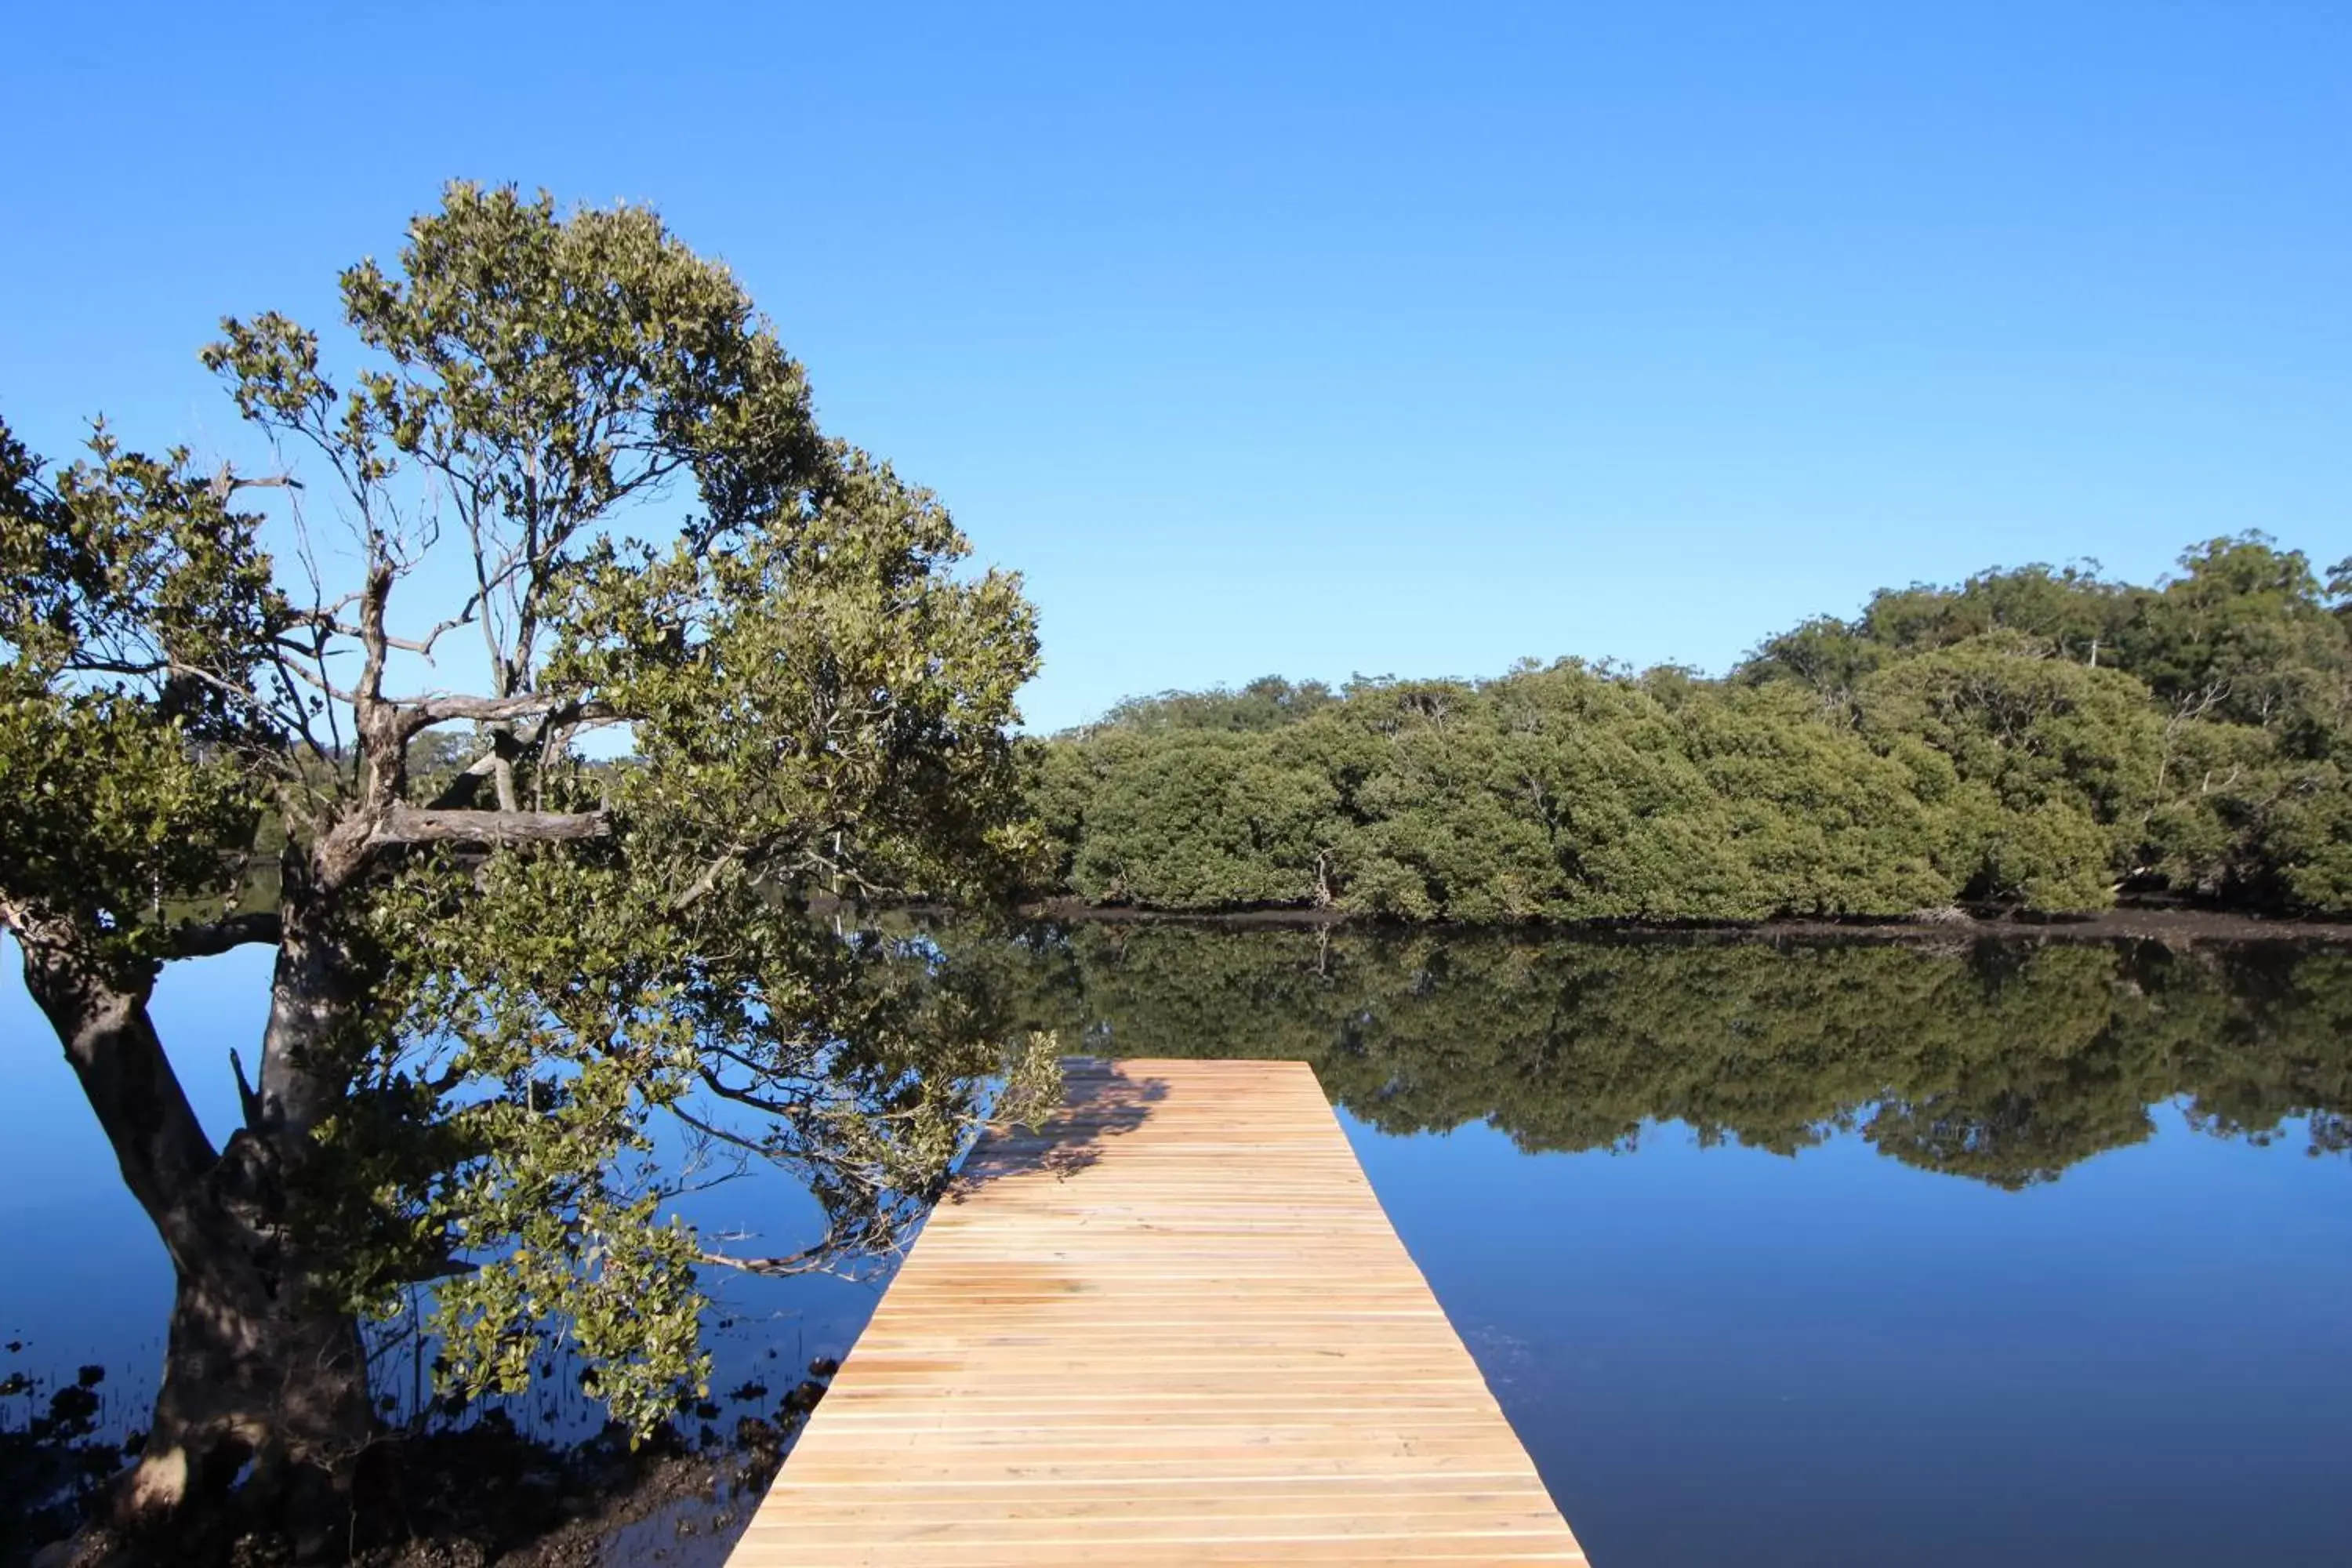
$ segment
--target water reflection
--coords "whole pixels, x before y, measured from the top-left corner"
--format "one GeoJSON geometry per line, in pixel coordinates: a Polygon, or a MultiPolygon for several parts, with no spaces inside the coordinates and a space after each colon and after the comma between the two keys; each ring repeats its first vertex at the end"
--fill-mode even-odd
{"type": "Polygon", "coordinates": [[[1108,1053],[1303,1057],[1323,1076],[1377,1194],[1594,1562],[1619,1568],[1737,1563],[1747,1568],[2126,1568],[2154,1562],[2336,1562],[2352,1532],[2336,1414],[2352,1403],[2352,1170],[2337,1158],[2352,1098],[2352,960],[2290,947],[1777,945],[1715,941],[1610,942],[1086,926],[960,948],[1016,1012],[1108,1053]]]}
{"type": "MultiPolygon", "coordinates": [[[[1304,1058],[1332,1095],[1382,1202],[1595,1559],[1614,1568],[1734,1560],[1752,1565],[2035,1563],[2332,1560],[2352,1530],[2332,1413],[2352,1403],[2352,1210],[2337,1156],[2352,1146],[2352,954],[2280,943],[1914,945],[1288,931],[1082,923],[1005,933],[934,925],[942,976],[1013,1027],[1055,1028],[1067,1048],[1111,1055],[1304,1058]],[[2171,1503],[2200,1490],[2263,1503],[2182,1519],[2171,1503]]],[[[47,1050],[0,1055],[19,1131],[1,1156],[0,1250],[18,1260],[0,1300],[0,1558],[32,1537],[22,1514],[59,1509],[117,1462],[150,1394],[169,1275],[62,1068],[47,1050]],[[104,1361],[115,1374],[84,1386],[80,1363],[104,1361]]],[[[783,1424],[801,1367],[840,1355],[872,1307],[874,1288],[825,1279],[730,1281],[709,1324],[723,1393],[684,1425],[730,1440],[748,1414],[783,1424]]],[[[175,973],[163,1021],[200,1089],[222,1090],[218,1061],[254,1027],[259,980],[233,956],[175,973]]],[[[725,1185],[696,1199],[696,1222],[789,1244],[809,1205],[781,1178],[725,1185]]],[[[607,1540],[606,1550],[671,1563],[722,1562],[731,1533],[661,1507],[607,1540]]],[[[530,1436],[574,1436],[594,1415],[568,1397],[513,1412],[530,1436]]],[[[36,1028],[22,994],[0,994],[0,1035],[36,1028]]],[[[383,1391],[423,1405],[415,1365],[383,1391]]],[[[225,1095],[199,1106],[216,1126],[235,1110],[225,1095]]]]}
{"type": "Polygon", "coordinates": [[[1849,1131],[1901,1163],[2013,1189],[2053,1181],[2082,1160],[2149,1137],[2152,1105],[2180,1098],[2192,1125],[2214,1136],[2264,1142],[2300,1120],[2312,1153],[2343,1152],[2352,1134],[2352,954],[2275,942],[2173,950],[2156,943],[1913,945],[1704,940],[1573,941],[1086,924],[1037,927],[1014,942],[939,933],[960,968],[983,976],[1011,1017],[1104,1055],[1279,1057],[1310,1061],[1337,1103],[1387,1132],[1412,1132],[1491,1122],[1526,1151],[1633,1150],[1658,1122],[1683,1122],[1705,1143],[1731,1142],[1787,1154],[1849,1131]]]}

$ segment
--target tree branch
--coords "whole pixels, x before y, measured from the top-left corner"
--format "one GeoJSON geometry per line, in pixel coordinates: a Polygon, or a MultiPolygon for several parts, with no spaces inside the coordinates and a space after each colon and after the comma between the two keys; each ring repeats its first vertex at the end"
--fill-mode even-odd
{"type": "Polygon", "coordinates": [[[26,987],[51,1024],[116,1156],[125,1184],[155,1225],[174,1264],[184,1269],[204,1262],[218,1239],[206,1234],[202,1205],[193,1201],[221,1158],[194,1114],[149,1015],[152,974],[123,979],[90,954],[71,930],[26,918],[26,911],[11,908],[5,913],[19,940],[26,987]]]}
{"type": "MultiPolygon", "coordinates": [[[[295,619],[324,634],[357,640],[364,640],[368,635],[362,627],[352,624],[325,610],[299,612],[295,619]]],[[[385,633],[381,639],[386,647],[420,654],[431,661],[430,643],[404,638],[385,633]]],[[[297,644],[297,649],[307,652],[311,651],[297,644]]]]}
{"type": "Polygon", "coordinates": [[[737,846],[723,852],[712,859],[690,885],[673,899],[670,907],[671,913],[682,913],[707,896],[714,889],[720,876],[730,867],[744,863],[745,851],[737,846]]]}
{"type": "Polygon", "coordinates": [[[275,910],[241,913],[214,922],[181,926],[171,933],[170,957],[177,959],[216,955],[246,944],[278,944],[282,935],[280,917],[275,910]]]}
{"type": "Polygon", "coordinates": [[[603,837],[611,831],[605,814],[448,810],[423,810],[395,805],[377,825],[368,838],[369,847],[434,843],[520,844],[561,842],[603,837]]]}
{"type": "Polygon", "coordinates": [[[383,700],[391,706],[401,710],[416,729],[454,721],[493,722],[541,715],[576,706],[581,718],[604,720],[619,717],[611,709],[596,703],[581,703],[575,694],[535,692],[500,698],[440,694],[383,700]]]}
{"type": "Polygon", "coordinates": [[[696,1255],[698,1262],[757,1275],[773,1277],[830,1271],[837,1261],[838,1247],[831,1234],[822,1242],[785,1256],[760,1258],[743,1258],[698,1249],[696,1255]]]}
{"type": "Polygon", "coordinates": [[[479,793],[481,783],[494,772],[499,754],[495,745],[477,758],[449,782],[427,805],[426,809],[437,811],[468,809],[479,793]]]}

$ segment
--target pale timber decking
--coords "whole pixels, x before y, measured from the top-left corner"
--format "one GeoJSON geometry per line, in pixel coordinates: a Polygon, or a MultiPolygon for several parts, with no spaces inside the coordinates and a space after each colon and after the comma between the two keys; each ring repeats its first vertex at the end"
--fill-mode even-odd
{"type": "Polygon", "coordinates": [[[1041,1132],[988,1136],[926,1226],[730,1559],[730,1568],[865,1563],[967,1568],[1015,1564],[1583,1563],[1584,1557],[1467,1353],[1383,1214],[1309,1068],[1297,1062],[1086,1060],[1067,1063],[1067,1105],[1041,1132]]]}

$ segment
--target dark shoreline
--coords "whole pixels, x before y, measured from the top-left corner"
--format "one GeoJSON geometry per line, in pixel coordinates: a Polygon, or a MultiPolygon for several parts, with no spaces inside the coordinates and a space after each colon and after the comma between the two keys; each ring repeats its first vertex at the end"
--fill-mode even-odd
{"type": "MultiPolygon", "coordinates": [[[[2352,920],[2278,917],[2169,905],[2143,904],[2078,914],[2025,914],[2013,911],[1953,911],[1906,917],[1790,918],[1754,921],[1622,920],[1476,926],[1442,922],[1424,924],[1379,920],[1332,909],[1274,908],[1192,911],[1091,904],[1074,900],[1053,900],[1021,905],[1024,916],[1044,921],[1124,925],[1171,923],[1229,929],[1346,930],[1390,934],[1425,932],[1508,934],[1570,939],[1665,938],[1772,941],[1785,938],[1939,942],[1979,940],[2047,942],[2154,941],[2175,946],[2208,942],[2284,942],[2352,946],[2352,920]]],[[[946,908],[920,907],[909,912],[952,915],[946,908]]]]}

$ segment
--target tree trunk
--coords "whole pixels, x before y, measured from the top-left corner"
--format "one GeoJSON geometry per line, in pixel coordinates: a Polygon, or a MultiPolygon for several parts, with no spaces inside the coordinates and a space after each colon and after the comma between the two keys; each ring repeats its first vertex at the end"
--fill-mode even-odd
{"type": "MultiPolygon", "coordinates": [[[[341,1510],[337,1495],[354,1460],[375,1436],[363,1348],[354,1319],[322,1298],[289,1233],[285,1160],[267,1127],[239,1129],[224,1151],[215,1151],[189,1104],[148,1015],[155,966],[112,962],[65,931],[20,930],[26,986],[51,1023],[118,1159],[126,1184],[153,1223],[175,1269],[177,1287],[163,1380],[142,1461],[116,1490],[106,1523],[132,1537],[224,1523],[257,1510],[290,1531],[301,1556],[324,1551],[341,1510]]],[[[171,1557],[194,1558],[186,1538],[176,1534],[171,1557]]]]}
{"type": "MultiPolygon", "coordinates": [[[[363,1345],[352,1317],[310,1301],[299,1274],[289,1269],[275,1236],[234,1211],[246,1205],[230,1202],[218,1214],[221,1245],[202,1266],[179,1270],[163,1375],[143,1456],[115,1498],[111,1522],[136,1531],[232,1514],[285,1529],[302,1558],[319,1555],[348,1512],[345,1496],[353,1464],[375,1436],[363,1345]],[[224,1509],[241,1473],[237,1506],[224,1509]]],[[[241,1132],[229,1152],[231,1163],[247,1135],[241,1132]]]]}

